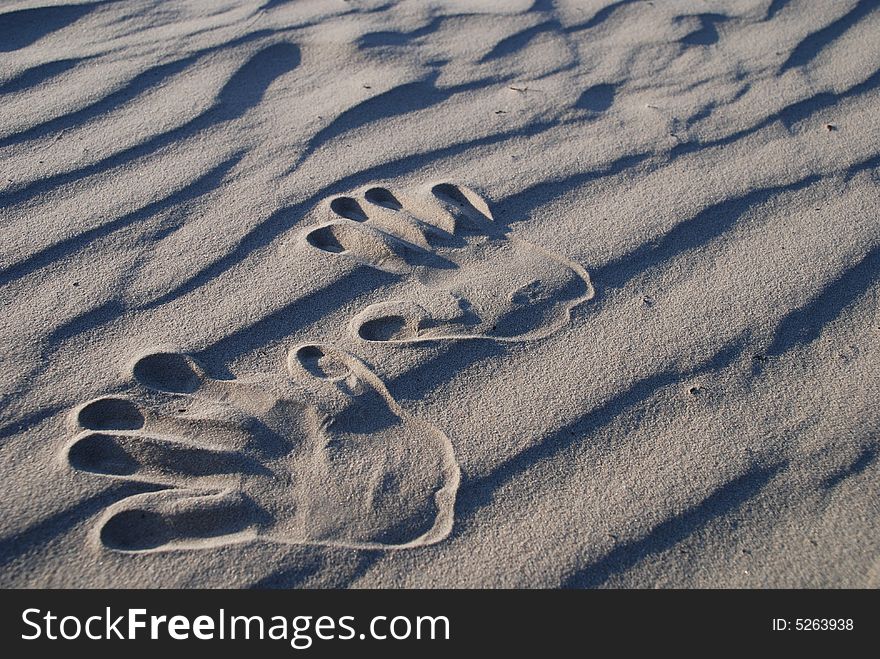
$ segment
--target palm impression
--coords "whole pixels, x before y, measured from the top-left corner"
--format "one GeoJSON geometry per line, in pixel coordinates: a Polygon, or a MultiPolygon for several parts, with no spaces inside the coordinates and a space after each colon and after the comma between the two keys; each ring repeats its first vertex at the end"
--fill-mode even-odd
{"type": "Polygon", "coordinates": [[[116,550],[137,551],[202,547],[254,539],[363,548],[411,547],[440,541],[450,532],[459,471],[449,439],[436,428],[409,416],[394,400],[382,382],[361,360],[330,346],[303,345],[290,352],[286,372],[252,379],[221,380],[211,378],[192,356],[170,352],[151,353],[138,359],[132,367],[133,391],[128,397],[103,397],[80,406],[73,415],[78,432],[66,447],[65,456],[71,468],[108,478],[155,484],[159,490],[131,496],[110,506],[100,519],[96,536],[103,545],[116,550]]]}
{"type": "Polygon", "coordinates": [[[356,196],[341,196],[326,201],[320,212],[330,218],[309,228],[302,237],[309,248],[329,259],[344,259],[359,267],[373,268],[392,274],[396,282],[388,288],[388,299],[367,306],[351,321],[351,332],[359,339],[378,342],[416,342],[445,339],[488,338],[504,341],[528,340],[549,335],[568,322],[571,309],[594,295],[587,272],[577,264],[510,235],[494,222],[488,204],[475,192],[462,186],[443,183],[411,193],[395,193],[383,187],[373,187],[356,196]]]}

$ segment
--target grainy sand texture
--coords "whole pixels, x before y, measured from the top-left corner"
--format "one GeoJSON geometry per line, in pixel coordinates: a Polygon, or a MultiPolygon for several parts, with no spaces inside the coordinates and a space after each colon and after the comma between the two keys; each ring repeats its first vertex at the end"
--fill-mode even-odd
{"type": "Polygon", "coordinates": [[[879,587],[880,572],[880,4],[877,0],[169,0],[63,1],[11,0],[0,6],[0,501],[0,587],[879,587]]]}

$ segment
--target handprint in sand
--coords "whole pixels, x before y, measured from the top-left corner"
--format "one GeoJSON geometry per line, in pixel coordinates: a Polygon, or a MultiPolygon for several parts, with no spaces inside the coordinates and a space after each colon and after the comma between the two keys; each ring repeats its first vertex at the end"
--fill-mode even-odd
{"type": "Polygon", "coordinates": [[[126,397],[103,397],[80,406],[73,415],[78,434],[66,445],[65,458],[73,469],[104,477],[155,484],[157,491],[131,496],[107,508],[98,524],[95,538],[109,548],[125,551],[195,548],[259,539],[284,543],[317,544],[363,548],[403,548],[438,542],[450,532],[459,471],[449,439],[435,427],[411,417],[396,403],[378,377],[361,360],[330,346],[304,345],[290,351],[286,371],[274,375],[234,380],[212,379],[192,356],[172,352],[159,352],[140,357],[132,367],[133,390],[126,397]]]}
{"type": "Polygon", "coordinates": [[[594,295],[588,274],[580,265],[515,237],[494,221],[488,205],[473,189],[442,182],[424,189],[405,193],[374,186],[357,195],[336,197],[327,201],[318,212],[325,216],[323,220],[303,233],[305,245],[328,259],[344,259],[354,267],[375,268],[393,276],[385,300],[369,305],[351,320],[351,332],[362,340],[378,342],[419,342],[444,339],[490,338],[501,341],[529,340],[549,335],[567,323],[573,307],[594,295]]]}

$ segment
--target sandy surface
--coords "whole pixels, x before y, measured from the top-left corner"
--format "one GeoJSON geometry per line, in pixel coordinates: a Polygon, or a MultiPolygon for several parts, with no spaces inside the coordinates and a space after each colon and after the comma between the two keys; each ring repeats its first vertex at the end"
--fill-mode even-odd
{"type": "Polygon", "coordinates": [[[582,0],[122,1],[69,4],[27,0],[3,3],[0,19],[0,342],[0,586],[232,586],[827,587],[880,585],[880,195],[880,4],[874,0],[638,1],[582,0]]]}

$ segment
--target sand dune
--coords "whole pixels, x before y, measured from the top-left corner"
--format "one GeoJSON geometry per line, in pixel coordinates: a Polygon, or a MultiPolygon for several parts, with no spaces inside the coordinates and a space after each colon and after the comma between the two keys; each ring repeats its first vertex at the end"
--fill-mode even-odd
{"type": "Polygon", "coordinates": [[[880,194],[880,4],[874,0],[689,0],[673,3],[632,0],[349,0],[174,2],[131,0],[74,3],[20,0],[0,8],[0,187],[2,342],[0,586],[877,587],[880,559],[880,194]]]}

